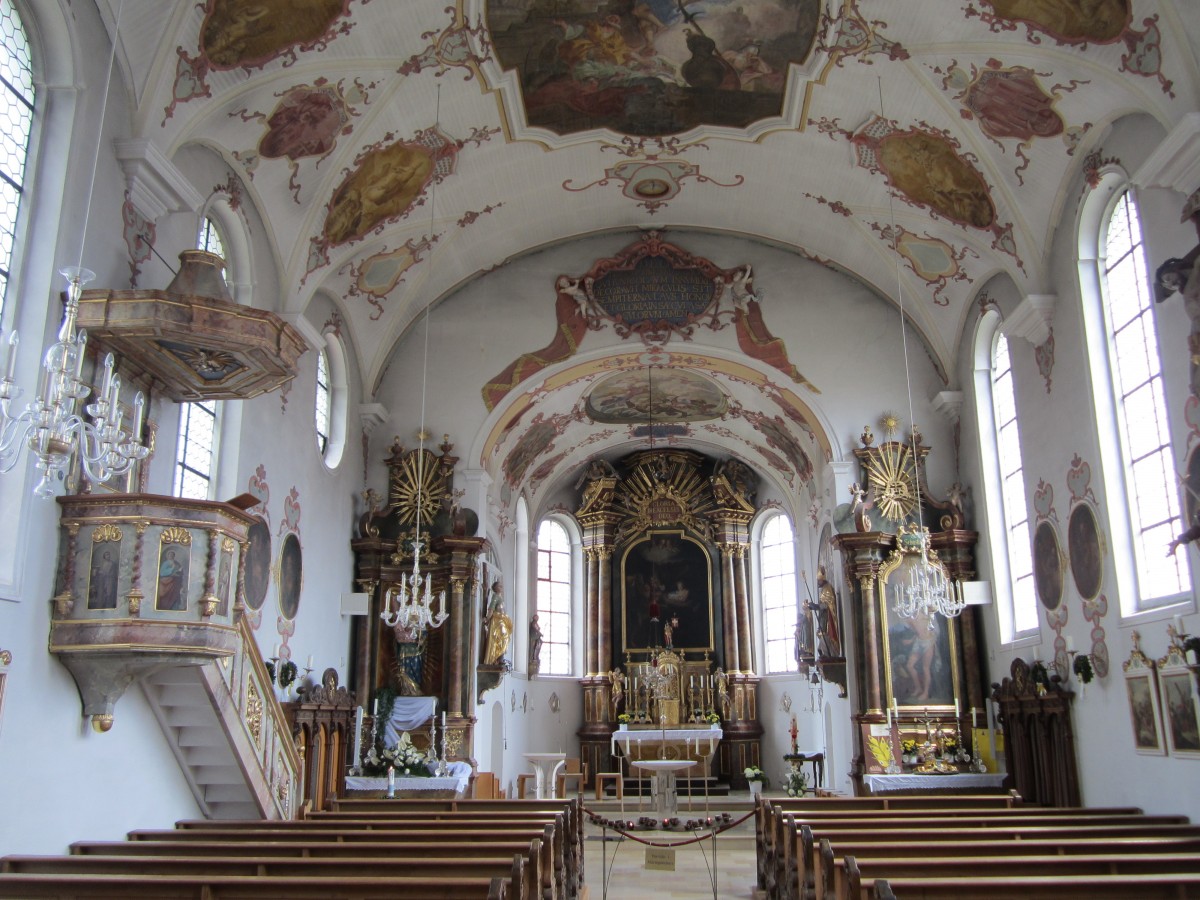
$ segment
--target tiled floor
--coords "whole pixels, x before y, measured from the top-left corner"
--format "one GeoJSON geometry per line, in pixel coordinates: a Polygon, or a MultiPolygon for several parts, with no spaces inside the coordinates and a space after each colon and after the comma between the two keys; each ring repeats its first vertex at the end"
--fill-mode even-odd
{"type": "MultiPolygon", "coordinates": [[[[716,841],[716,892],[713,887],[713,842],[709,839],[676,847],[674,872],[645,868],[646,846],[632,839],[622,839],[610,832],[607,844],[598,825],[587,824],[585,836],[585,878],[589,900],[640,900],[644,898],[666,898],[682,900],[753,898],[756,878],[755,865],[754,817],[719,835],[716,841]],[[604,874],[608,872],[606,895],[604,874]]],[[[712,812],[729,812],[736,822],[752,810],[750,794],[742,792],[709,804],[712,812]]],[[[685,832],[636,832],[636,837],[660,843],[688,842],[692,836],[685,832]]],[[[585,806],[600,815],[615,819],[621,814],[615,802],[585,802],[585,806]]],[[[689,813],[686,799],[680,801],[679,818],[704,816],[703,800],[698,799],[695,809],[689,813]]],[[[637,819],[637,798],[627,801],[623,815],[637,819]]],[[[640,814],[653,813],[647,807],[640,814]]]]}

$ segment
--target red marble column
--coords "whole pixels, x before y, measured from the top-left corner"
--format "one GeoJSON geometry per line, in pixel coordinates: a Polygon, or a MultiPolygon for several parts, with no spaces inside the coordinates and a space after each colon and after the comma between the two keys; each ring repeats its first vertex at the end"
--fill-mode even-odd
{"type": "Polygon", "coordinates": [[[610,568],[612,549],[606,545],[595,549],[597,560],[598,601],[597,655],[597,672],[607,671],[612,661],[612,583],[610,568]]]}
{"type": "Polygon", "coordinates": [[[597,548],[588,547],[584,551],[587,590],[586,603],[587,616],[586,657],[586,673],[589,677],[597,674],[599,667],[600,617],[599,582],[599,564],[597,548]]]}
{"type": "Polygon", "coordinates": [[[740,651],[738,637],[737,608],[733,557],[736,545],[728,544],[721,544],[722,598],[722,617],[724,632],[725,668],[728,673],[740,672],[740,651]]]}

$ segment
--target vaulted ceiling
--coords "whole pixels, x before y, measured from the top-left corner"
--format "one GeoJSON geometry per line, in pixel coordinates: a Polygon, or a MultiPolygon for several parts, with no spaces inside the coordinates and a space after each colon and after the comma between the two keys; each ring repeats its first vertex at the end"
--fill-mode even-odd
{"type": "MultiPolygon", "coordinates": [[[[208,0],[204,3],[122,0],[118,56],[135,101],[134,136],[149,139],[169,158],[191,143],[209,146],[235,168],[266,226],[289,312],[301,312],[318,289],[342,300],[366,385],[374,385],[397,339],[427,304],[458,283],[542,245],[606,229],[696,227],[764,239],[853,275],[894,301],[901,285],[907,308],[943,371],[950,368],[973,299],[983,282],[1003,272],[1023,295],[1048,291],[1053,233],[1079,172],[1095,166],[1107,126],[1124,114],[1141,110],[1167,129],[1200,104],[1200,19],[1191,0],[496,0],[436,0],[208,0]],[[892,238],[904,258],[898,280],[892,238]]],[[[119,0],[98,0],[111,32],[119,0]]]]}

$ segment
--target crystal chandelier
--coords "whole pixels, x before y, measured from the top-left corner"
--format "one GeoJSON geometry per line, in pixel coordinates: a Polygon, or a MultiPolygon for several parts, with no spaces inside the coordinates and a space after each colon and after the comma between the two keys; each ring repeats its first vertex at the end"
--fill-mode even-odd
{"type": "Polygon", "coordinates": [[[420,568],[420,556],[423,545],[418,536],[413,542],[413,571],[401,579],[398,589],[390,586],[385,593],[383,610],[380,616],[389,627],[404,631],[412,638],[420,637],[426,630],[439,628],[450,615],[446,607],[445,590],[438,592],[436,596],[437,612],[434,612],[435,595],[432,590],[430,574],[426,574],[422,583],[420,568]]]}
{"type": "Polygon", "coordinates": [[[926,528],[915,526],[910,531],[901,533],[899,540],[902,552],[920,554],[909,564],[907,584],[902,581],[894,585],[895,610],[898,615],[907,618],[927,617],[937,613],[949,618],[958,616],[966,606],[964,597],[947,579],[943,568],[929,558],[929,534],[926,528]]]}
{"type": "MultiPolygon", "coordinates": [[[[428,368],[429,316],[432,303],[427,303],[424,313],[424,352],[421,391],[421,427],[418,434],[420,444],[417,456],[418,463],[414,512],[413,565],[411,573],[401,578],[398,589],[390,586],[385,593],[381,618],[389,627],[406,633],[406,637],[414,641],[422,639],[427,630],[439,628],[449,616],[444,589],[436,594],[438,612],[434,612],[435,597],[431,585],[431,576],[427,573],[422,584],[420,568],[420,558],[423,545],[420,534],[423,507],[424,467],[426,461],[424,443],[429,434],[425,428],[426,394],[428,368]],[[391,608],[395,599],[396,609],[391,608]]],[[[437,179],[432,182],[430,205],[430,239],[432,244],[437,179]]],[[[432,284],[434,257],[431,250],[429,280],[432,284]]],[[[438,113],[434,121],[440,121],[440,85],[438,91],[438,113]]]]}
{"type": "Polygon", "coordinates": [[[67,303],[57,339],[45,352],[38,396],[15,415],[12,407],[23,391],[13,382],[19,338],[15,328],[10,335],[6,373],[0,384],[0,474],[12,471],[25,445],[36,455],[35,468],[43,473],[33,492],[44,499],[54,496],[54,486],[65,474],[73,456],[77,455],[84,471],[93,482],[104,482],[128,472],[135,462],[145,459],[150,450],[140,441],[145,401],[140,390],[134,400],[132,426],[127,429],[119,399],[121,380],[114,372],[115,360],[111,352],[105,357],[103,384],[95,399],[84,407],[87,419],[78,414],[78,404],[92,393],[92,387],[81,379],[86,347],[86,332],[75,330],[82,286],[96,276],[89,270],[71,266],[60,271],[68,280],[67,303]]]}

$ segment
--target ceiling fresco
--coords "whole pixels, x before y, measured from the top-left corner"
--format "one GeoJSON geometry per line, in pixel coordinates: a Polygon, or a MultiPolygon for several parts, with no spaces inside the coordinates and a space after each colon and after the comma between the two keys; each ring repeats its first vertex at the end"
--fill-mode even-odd
{"type": "MultiPolygon", "coordinates": [[[[174,161],[198,148],[219,155],[235,174],[218,189],[232,203],[253,205],[258,239],[270,247],[255,262],[275,266],[283,313],[302,314],[318,293],[335,301],[369,396],[379,389],[397,346],[427,307],[468,281],[541,248],[597,234],[659,231],[659,241],[686,254],[691,230],[758,240],[846,274],[907,313],[942,382],[953,391],[956,351],[972,326],[983,286],[1005,278],[1016,296],[1044,293],[1052,283],[1054,238],[1081,186],[1120,156],[1108,139],[1115,119],[1137,110],[1154,143],[1200,107],[1200,20],[1193,0],[616,0],[590,4],[518,0],[410,0],[204,0],[189,4],[122,0],[117,72],[129,97],[131,133],[174,161]]],[[[793,293],[760,297],[748,266],[730,269],[643,247],[605,271],[573,271],[528,291],[545,318],[502,369],[476,387],[493,429],[477,450],[504,484],[545,484],[548,461],[573,467],[595,423],[584,395],[606,377],[646,369],[646,354],[670,358],[685,371],[733,364],[724,352],[687,353],[687,328],[729,354],[746,353],[753,373],[706,372],[727,403],[719,418],[676,422],[662,440],[724,443],[789,484],[830,455],[817,415],[823,386],[772,330],[779,303],[822,303],[797,284],[793,293]],[[677,283],[700,276],[693,309],[633,311],[619,294],[631,283],[648,282],[669,270],[677,283]],[[623,338],[607,367],[589,371],[601,331],[623,338]],[[543,445],[528,444],[500,471],[537,415],[543,445]],[[739,392],[753,382],[764,407],[739,392]],[[546,408],[550,384],[567,393],[546,408]]],[[[150,288],[171,280],[157,257],[176,258],[160,235],[175,234],[132,195],[122,212],[131,284],[150,288]]],[[[631,406],[622,422],[604,423],[605,441],[627,440],[639,425],[631,406]]],[[[111,35],[118,0],[95,0],[111,35]]]]}
{"type": "Polygon", "coordinates": [[[595,385],[586,397],[586,413],[593,421],[609,424],[645,424],[705,421],[722,417],[728,409],[728,398],[711,379],[690,370],[667,369],[649,366],[645,370],[621,373],[605,379],[595,385]]]}
{"type": "Polygon", "coordinates": [[[820,18],[820,0],[622,0],[601,4],[564,4],[542,0],[509,0],[488,5],[487,22],[499,64],[518,73],[527,123],[561,135],[604,129],[635,136],[666,136],[705,126],[745,128],[757,120],[781,116],[789,66],[802,63],[812,54],[820,18]]]}

